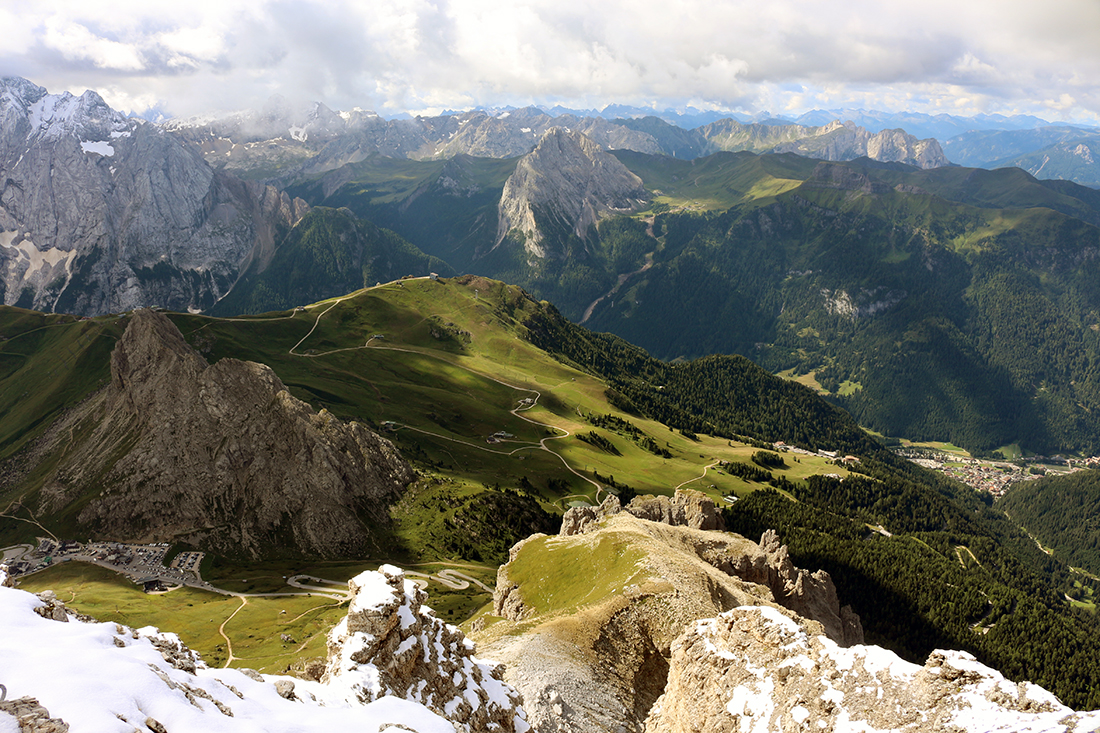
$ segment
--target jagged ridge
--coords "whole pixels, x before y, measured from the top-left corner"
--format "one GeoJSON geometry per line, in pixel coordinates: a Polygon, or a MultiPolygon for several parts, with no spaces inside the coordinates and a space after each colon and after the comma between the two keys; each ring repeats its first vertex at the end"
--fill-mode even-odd
{"type": "Polygon", "coordinates": [[[78,512],[74,518],[80,528],[96,535],[139,541],[181,541],[254,556],[287,551],[326,556],[350,556],[368,551],[388,523],[387,508],[414,476],[390,443],[358,423],[345,423],[292,397],[270,367],[228,358],[210,366],[188,346],[172,322],[161,313],[137,310],[111,356],[111,384],[52,431],[62,445],[73,431],[89,438],[67,448],[64,459],[42,486],[40,512],[78,512]]]}

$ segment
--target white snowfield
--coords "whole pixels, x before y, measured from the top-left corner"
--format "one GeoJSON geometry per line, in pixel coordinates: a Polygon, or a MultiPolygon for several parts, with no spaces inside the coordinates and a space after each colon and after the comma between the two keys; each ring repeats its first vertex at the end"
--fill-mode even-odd
{"type": "MultiPolygon", "coordinates": [[[[82,622],[70,614],[66,623],[38,614],[52,607],[34,594],[8,587],[0,587],[0,683],[7,688],[7,702],[30,696],[47,710],[50,718],[64,720],[72,733],[130,733],[137,730],[254,732],[363,731],[370,733],[455,733],[456,725],[422,704],[387,694],[365,704],[348,693],[347,677],[332,684],[207,667],[174,636],[151,627],[135,630],[112,623],[82,622]],[[279,682],[285,696],[290,682],[294,691],[285,697],[275,688],[279,682]]],[[[380,572],[359,576],[361,592],[354,602],[360,608],[383,608],[394,593],[380,572]]],[[[0,733],[16,733],[21,727],[0,702],[0,733]]],[[[7,575],[0,565],[0,586],[7,575]]],[[[510,712],[522,718],[522,710],[514,709],[510,712]]]]}

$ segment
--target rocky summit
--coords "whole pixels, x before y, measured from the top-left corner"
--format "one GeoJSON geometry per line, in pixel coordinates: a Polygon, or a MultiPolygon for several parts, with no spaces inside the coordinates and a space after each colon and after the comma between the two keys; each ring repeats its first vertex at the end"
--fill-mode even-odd
{"type": "Polygon", "coordinates": [[[387,441],[360,424],[344,422],[291,396],[274,372],[264,365],[227,358],[211,365],[189,347],[174,324],[163,313],[136,310],[111,357],[111,383],[54,426],[37,450],[60,453],[58,464],[42,485],[38,511],[54,513],[71,511],[83,534],[143,542],[180,541],[256,557],[278,551],[345,557],[368,552],[388,523],[387,507],[413,478],[412,470],[387,441]]]}
{"type": "Polygon", "coordinates": [[[633,212],[649,198],[641,179],[591,139],[579,133],[553,128],[545,134],[535,149],[520,160],[515,171],[506,181],[499,206],[498,245],[511,234],[520,238],[528,255],[539,258],[557,258],[563,254],[543,246],[545,225],[557,226],[585,240],[589,228],[609,213],[633,212]]]}
{"type": "Polygon", "coordinates": [[[655,700],[664,692],[672,643],[689,624],[740,606],[764,604],[794,618],[793,606],[812,618],[806,621],[820,635],[833,637],[835,644],[847,645],[863,641],[858,619],[849,609],[841,609],[829,576],[795,569],[782,547],[770,540],[764,548],[735,534],[713,531],[714,504],[697,493],[683,491],[671,501],[655,502],[648,496],[622,510],[613,496],[600,507],[598,519],[576,523],[576,515],[592,512],[586,508],[571,510],[558,537],[534,535],[512,549],[510,561],[499,570],[493,612],[505,620],[474,633],[485,652],[507,664],[506,680],[523,694],[532,725],[539,731],[640,731],[655,700]],[[654,518],[641,519],[634,512],[654,518]]]}
{"type": "Polygon", "coordinates": [[[332,690],[343,689],[348,703],[367,704],[388,695],[418,702],[455,723],[456,733],[521,733],[529,729],[519,693],[503,681],[503,667],[473,657],[474,646],[458,628],[444,623],[423,606],[427,596],[395,566],[384,565],[376,572],[365,572],[348,582],[353,598],[348,614],[328,635],[329,661],[321,681],[332,690]]]}

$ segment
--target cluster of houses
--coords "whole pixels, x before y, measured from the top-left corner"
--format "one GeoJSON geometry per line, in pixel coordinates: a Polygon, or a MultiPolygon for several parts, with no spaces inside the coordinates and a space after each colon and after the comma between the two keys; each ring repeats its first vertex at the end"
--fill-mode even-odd
{"type": "Polygon", "coordinates": [[[12,577],[29,574],[47,568],[54,564],[73,560],[93,563],[108,567],[126,576],[136,583],[144,586],[146,592],[164,590],[166,583],[173,585],[199,581],[199,567],[205,553],[191,551],[179,553],[172,561],[170,567],[164,567],[164,560],[169,548],[168,544],[135,545],[113,542],[89,542],[84,544],[74,541],[49,538],[39,538],[38,546],[20,560],[8,565],[12,577]]]}
{"type": "Polygon", "coordinates": [[[1021,481],[1032,480],[1048,475],[1051,468],[1057,466],[1057,473],[1067,473],[1100,466],[1100,456],[1083,459],[1069,459],[1062,457],[1047,457],[1037,456],[1012,462],[1002,461],[989,461],[952,455],[943,452],[925,448],[905,448],[896,450],[898,454],[926,468],[941,472],[979,491],[986,492],[996,497],[1003,496],[1012,485],[1021,481]]]}

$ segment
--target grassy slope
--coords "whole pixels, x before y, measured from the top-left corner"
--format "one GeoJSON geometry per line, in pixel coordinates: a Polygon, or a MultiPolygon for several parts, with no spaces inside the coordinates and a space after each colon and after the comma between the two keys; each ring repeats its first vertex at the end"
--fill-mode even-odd
{"type": "MultiPolygon", "coordinates": [[[[707,491],[718,500],[725,493],[744,494],[758,487],[705,467],[721,460],[746,460],[753,450],[749,446],[706,436],[692,440],[654,420],[628,415],[608,404],[603,381],[555,360],[526,341],[520,321],[537,306],[517,289],[484,279],[439,281],[408,280],[310,306],[303,311],[237,319],[172,314],[188,341],[213,361],[227,356],[268,363],[297,396],[344,419],[358,420],[376,427],[389,420],[402,426],[389,435],[427,475],[395,510],[402,546],[394,548],[395,556],[417,559],[456,557],[456,547],[446,539],[463,520],[461,504],[493,487],[526,495],[556,513],[575,501],[599,501],[597,473],[642,492],[667,494],[682,483],[707,491]],[[586,416],[612,414],[628,421],[672,456],[660,458],[624,436],[592,427],[586,416]],[[604,435],[622,455],[613,455],[578,439],[572,434],[592,430],[604,435]],[[535,408],[513,415],[523,398],[539,397],[535,408]],[[516,436],[498,444],[487,443],[486,438],[499,430],[516,436]],[[555,453],[538,448],[544,438],[555,453]]],[[[13,334],[6,348],[33,337],[22,313],[6,309],[2,327],[13,334]]],[[[3,425],[16,436],[32,432],[38,410],[24,410],[17,399],[12,414],[20,417],[3,425]]],[[[106,355],[80,375],[90,387],[104,383],[109,376],[106,355]]],[[[6,522],[3,538],[13,542],[36,532],[34,526],[6,522]]],[[[89,325],[75,322],[53,330],[63,345],[89,325]]],[[[835,471],[824,459],[807,459],[806,470],[835,471]]],[[[58,354],[48,342],[34,359],[50,361],[58,354]]],[[[10,381],[0,380],[3,395],[13,394],[10,381]]],[[[22,370],[7,379],[26,379],[22,370]]],[[[34,488],[36,475],[23,488],[34,488]]]]}
{"type": "Polygon", "coordinates": [[[228,656],[224,640],[218,632],[220,625],[233,615],[224,630],[233,644],[234,666],[249,667],[268,673],[281,673],[289,666],[307,659],[325,656],[325,634],[347,611],[328,598],[306,596],[274,598],[249,598],[247,605],[234,615],[241,605],[240,599],[187,588],[160,595],[147,595],[137,587],[108,570],[80,563],[67,563],[21,580],[19,588],[33,592],[51,589],[68,605],[101,621],[112,621],[136,628],[152,625],[177,633],[183,642],[200,653],[209,666],[223,666],[228,656]],[[283,642],[279,634],[288,634],[296,643],[283,642]]]}
{"type": "MultiPolygon", "coordinates": [[[[404,426],[391,435],[405,451],[431,467],[437,475],[458,481],[517,486],[524,475],[535,485],[543,502],[562,508],[568,495],[597,500],[595,487],[564,469],[559,458],[537,448],[542,438],[574,468],[591,477],[595,471],[646,493],[670,493],[673,486],[701,475],[703,467],[716,460],[738,460],[752,453],[749,446],[706,437],[695,443],[655,421],[627,415],[608,404],[602,380],[558,362],[525,340],[519,320],[534,306],[518,290],[493,281],[474,279],[465,282],[412,280],[360,292],[340,302],[326,301],[277,320],[216,320],[195,316],[173,315],[190,342],[208,345],[210,359],[233,356],[270,364],[296,395],[345,419],[355,419],[378,426],[389,420],[404,426]],[[614,414],[628,420],[674,454],[672,459],[663,459],[612,433],[606,434],[623,455],[616,457],[566,434],[593,429],[584,416],[590,414],[614,414]],[[538,396],[537,406],[518,415],[510,414],[523,399],[538,396]],[[516,436],[498,444],[485,443],[487,436],[503,430],[516,436]],[[567,483],[569,494],[548,489],[551,477],[567,483]],[[317,329],[290,355],[289,350],[316,321],[317,329]],[[368,337],[383,334],[365,347],[368,337]],[[433,327],[443,338],[432,337],[433,327]]],[[[825,461],[811,458],[808,462],[825,470],[825,461]]],[[[725,483],[730,489],[742,485],[732,480],[725,483]]]]}

